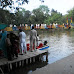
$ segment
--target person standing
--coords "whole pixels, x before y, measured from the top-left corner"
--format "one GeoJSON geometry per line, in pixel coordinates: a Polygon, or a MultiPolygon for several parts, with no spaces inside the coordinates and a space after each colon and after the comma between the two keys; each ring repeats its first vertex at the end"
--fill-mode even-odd
{"type": "Polygon", "coordinates": [[[2,33],[1,44],[2,48],[4,57],[7,57],[7,53],[5,40],[6,40],[7,36],[7,31],[3,30],[2,29],[2,33]]]}
{"type": "Polygon", "coordinates": [[[23,55],[23,52],[27,53],[26,40],[26,36],[25,32],[22,31],[22,29],[19,29],[20,33],[19,34],[20,46],[20,54],[23,55]]]}
{"type": "Polygon", "coordinates": [[[37,32],[34,28],[34,26],[32,26],[32,30],[30,32],[30,50],[32,53],[33,49],[33,44],[34,46],[34,50],[36,50],[36,44],[37,32]]]}
{"type": "Polygon", "coordinates": [[[18,40],[16,39],[17,37],[12,31],[10,34],[11,47],[11,52],[13,59],[15,55],[17,59],[18,56],[18,51],[17,44],[18,40]]]}
{"type": "Polygon", "coordinates": [[[10,36],[11,35],[7,34],[6,42],[7,52],[7,56],[8,60],[12,60],[11,48],[10,36]]]}

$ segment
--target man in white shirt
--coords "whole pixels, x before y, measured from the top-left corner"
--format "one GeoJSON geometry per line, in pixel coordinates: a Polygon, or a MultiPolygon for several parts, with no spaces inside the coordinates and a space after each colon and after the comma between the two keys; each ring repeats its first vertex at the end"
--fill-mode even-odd
{"type": "Polygon", "coordinates": [[[26,36],[25,32],[22,31],[22,29],[19,29],[20,33],[19,34],[20,46],[20,53],[22,56],[24,51],[26,53],[27,52],[26,43],[26,36]]]}
{"type": "Polygon", "coordinates": [[[34,50],[36,50],[36,44],[37,32],[34,28],[34,26],[32,26],[32,30],[30,32],[30,51],[33,51],[33,43],[34,45],[34,50]]]}

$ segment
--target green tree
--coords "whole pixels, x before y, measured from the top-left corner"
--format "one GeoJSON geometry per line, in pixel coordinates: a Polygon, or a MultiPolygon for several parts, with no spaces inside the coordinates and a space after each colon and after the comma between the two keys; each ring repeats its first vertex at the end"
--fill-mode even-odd
{"type": "Polygon", "coordinates": [[[71,16],[74,23],[74,8],[72,8],[72,9],[68,11],[67,17],[70,19],[71,19],[71,16]]]}
{"type": "Polygon", "coordinates": [[[51,12],[51,14],[48,19],[45,20],[46,25],[47,24],[54,23],[62,24],[61,18],[62,20],[62,14],[61,13],[56,11],[57,10],[52,9],[51,12]]]}
{"type": "Polygon", "coordinates": [[[15,14],[11,14],[8,10],[4,10],[0,8],[0,23],[10,24],[12,19],[13,19],[14,15],[15,14]],[[12,18],[12,16],[13,16],[13,17],[12,18]]]}
{"type": "Polygon", "coordinates": [[[48,19],[49,15],[49,8],[48,7],[44,5],[40,5],[39,8],[33,10],[32,13],[31,17],[30,18],[31,23],[37,24],[37,23],[41,24],[44,23],[45,19],[48,19]]]}
{"type": "Polygon", "coordinates": [[[50,11],[48,7],[49,6],[41,5],[39,7],[42,12],[43,12],[46,17],[50,16],[49,15],[49,11],[50,11]]]}
{"type": "MultiPolygon", "coordinates": [[[[35,22],[33,22],[34,23],[36,24],[37,23],[41,24],[41,23],[44,23],[44,19],[45,19],[44,13],[38,8],[33,10],[32,14],[35,22]]],[[[31,22],[32,22],[32,21],[31,22]]]]}
{"type": "Polygon", "coordinates": [[[15,24],[19,25],[20,24],[29,24],[29,18],[31,14],[29,10],[26,11],[25,9],[22,9],[22,11],[19,11],[15,13],[15,22],[16,20],[15,24]]]}

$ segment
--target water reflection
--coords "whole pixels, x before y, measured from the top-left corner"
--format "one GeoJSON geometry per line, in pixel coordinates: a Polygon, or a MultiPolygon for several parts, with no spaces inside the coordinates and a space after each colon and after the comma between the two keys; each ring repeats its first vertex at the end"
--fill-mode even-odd
{"type": "Polygon", "coordinates": [[[10,72],[9,74],[30,74],[31,72],[41,68],[47,65],[48,64],[47,61],[42,61],[38,62],[31,64],[25,66],[20,68],[21,69],[15,69],[15,70],[10,72]]]}

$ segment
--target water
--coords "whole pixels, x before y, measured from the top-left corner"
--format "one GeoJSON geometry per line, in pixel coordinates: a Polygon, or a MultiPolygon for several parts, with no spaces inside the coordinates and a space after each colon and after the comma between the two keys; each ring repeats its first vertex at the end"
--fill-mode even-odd
{"type": "Polygon", "coordinates": [[[51,47],[48,49],[49,54],[50,53],[48,57],[48,64],[54,63],[55,62],[59,60],[72,54],[73,52],[74,54],[74,32],[72,31],[67,31],[69,30],[65,31],[61,31],[49,33],[49,32],[46,33],[42,32],[44,33],[40,36],[42,36],[42,40],[47,40],[48,41],[48,45],[51,47]]]}
{"type": "MultiPolygon", "coordinates": [[[[14,73],[17,74],[30,74],[31,72],[43,67],[49,64],[51,64],[61,59],[70,55],[74,53],[74,32],[69,30],[65,31],[61,30],[62,31],[58,30],[60,31],[53,31],[49,32],[49,30],[44,31],[42,30],[43,31],[38,31],[39,36],[41,40],[45,41],[46,39],[48,41],[48,45],[50,46],[48,50],[49,55],[48,56],[48,61],[44,61],[33,63],[35,64],[30,64],[30,65],[23,68],[18,69],[12,72],[12,74],[14,73]]],[[[28,36],[29,32],[27,35],[27,38],[29,38],[29,34],[28,36]]],[[[28,39],[27,42],[29,43],[28,39]]],[[[45,60],[45,55],[44,58],[45,60]]]]}

